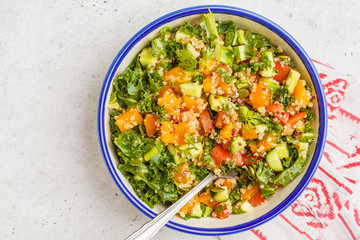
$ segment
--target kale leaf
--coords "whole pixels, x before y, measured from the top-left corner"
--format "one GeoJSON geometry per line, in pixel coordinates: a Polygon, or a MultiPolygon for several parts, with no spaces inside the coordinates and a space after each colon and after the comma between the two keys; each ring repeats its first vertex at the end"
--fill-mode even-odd
{"type": "Polygon", "coordinates": [[[227,83],[231,83],[232,81],[232,80],[229,75],[228,71],[223,67],[215,67],[216,72],[218,73],[223,81],[227,83]]]}
{"type": "Polygon", "coordinates": [[[189,165],[189,169],[191,173],[195,175],[196,180],[198,180],[200,181],[204,179],[210,172],[211,171],[207,168],[209,167],[203,166],[197,166],[194,164],[190,166],[189,165]]]}
{"type": "Polygon", "coordinates": [[[269,166],[264,166],[264,162],[260,161],[255,165],[256,172],[255,173],[256,177],[260,183],[265,184],[267,184],[269,180],[273,175],[274,177],[274,173],[269,166]]]}
{"type": "Polygon", "coordinates": [[[235,21],[227,21],[225,22],[217,22],[217,28],[218,34],[225,34],[229,32],[234,32],[236,30],[236,26],[234,22],[235,21]]]}
{"type": "Polygon", "coordinates": [[[178,62],[179,65],[182,69],[192,71],[190,70],[195,70],[197,66],[197,62],[196,58],[187,50],[185,49],[181,49],[176,52],[176,54],[178,62]]]}
{"type": "Polygon", "coordinates": [[[262,117],[260,114],[249,109],[245,106],[241,106],[239,112],[239,121],[241,121],[253,128],[257,125],[264,124],[268,127],[271,132],[275,134],[279,134],[283,130],[283,126],[279,123],[262,117]]]}
{"type": "Polygon", "coordinates": [[[295,146],[291,144],[287,144],[287,146],[289,153],[289,158],[287,160],[283,160],[283,165],[285,168],[289,168],[294,162],[297,159],[299,155],[298,156],[298,151],[295,147],[295,146]]]}
{"type": "Polygon", "coordinates": [[[273,97],[277,97],[278,96],[280,101],[283,106],[285,111],[287,111],[288,107],[295,101],[295,99],[289,92],[287,87],[282,85],[280,87],[276,88],[276,89],[273,93],[273,97]]]}
{"type": "Polygon", "coordinates": [[[206,138],[203,140],[204,146],[204,154],[201,158],[201,161],[208,164],[209,165],[211,161],[211,157],[210,152],[213,147],[214,147],[213,144],[213,140],[210,139],[210,138],[206,138]]]}
{"type": "Polygon", "coordinates": [[[156,104],[156,101],[154,101],[153,105],[153,109],[158,118],[161,123],[165,121],[168,121],[169,120],[165,110],[164,106],[160,106],[156,104]]]}
{"type": "Polygon", "coordinates": [[[144,132],[140,131],[140,127],[136,127],[124,132],[116,134],[114,141],[115,144],[118,148],[119,162],[119,168],[133,187],[135,192],[139,197],[141,199],[151,207],[153,207],[160,202],[164,203],[176,201],[181,194],[178,190],[173,178],[171,170],[176,165],[172,155],[167,150],[164,144],[160,141],[155,141],[151,138],[147,138],[144,132]],[[156,147],[159,153],[151,158],[148,162],[143,159],[144,154],[154,147],[156,147]]]}
{"type": "Polygon", "coordinates": [[[263,198],[267,198],[271,195],[275,193],[275,189],[267,184],[262,184],[262,188],[260,189],[261,193],[261,197],[263,198]]]}
{"type": "Polygon", "coordinates": [[[253,33],[249,30],[246,30],[245,33],[245,38],[248,42],[249,45],[251,49],[257,49],[265,47],[268,48],[272,50],[276,53],[281,53],[282,51],[271,44],[270,39],[262,35],[257,33],[253,33]]]}
{"type": "Polygon", "coordinates": [[[306,158],[299,156],[292,166],[286,169],[282,172],[275,178],[274,183],[282,185],[282,186],[286,186],[287,185],[292,181],[299,175],[303,172],[304,168],[303,169],[306,159],[306,158]]]}
{"type": "MultiPolygon", "coordinates": [[[[312,112],[311,108],[306,108],[305,111],[307,112],[305,120],[309,122],[310,122],[316,119],[316,117],[314,113],[312,112]]],[[[300,111],[302,111],[301,109],[300,111]]]]}
{"type": "Polygon", "coordinates": [[[207,78],[205,76],[201,74],[196,74],[198,75],[194,75],[193,78],[193,82],[200,84],[202,84],[204,79],[207,78]]]}
{"type": "Polygon", "coordinates": [[[255,165],[253,165],[254,168],[256,172],[255,173],[257,179],[260,184],[261,197],[266,198],[275,193],[275,189],[272,187],[268,185],[269,179],[270,179],[275,175],[273,171],[270,167],[264,165],[264,162],[260,161],[255,165]]]}
{"type": "Polygon", "coordinates": [[[188,22],[184,25],[185,26],[180,27],[178,31],[182,32],[189,35],[194,36],[200,39],[201,39],[205,30],[198,24],[193,25],[188,22]]]}
{"type": "Polygon", "coordinates": [[[229,197],[229,199],[231,203],[232,204],[233,204],[237,201],[240,200],[241,197],[240,188],[236,188],[236,189],[232,191],[229,197]]]}

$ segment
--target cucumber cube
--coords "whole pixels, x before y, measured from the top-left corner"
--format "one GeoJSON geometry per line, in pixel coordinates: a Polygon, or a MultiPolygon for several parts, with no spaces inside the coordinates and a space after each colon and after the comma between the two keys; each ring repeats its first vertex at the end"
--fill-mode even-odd
{"type": "Polygon", "coordinates": [[[207,34],[207,37],[213,37],[214,39],[212,41],[214,45],[216,45],[220,44],[220,41],[217,29],[215,18],[212,12],[211,12],[207,14],[204,14],[204,18],[205,26],[207,34]]]}
{"type": "Polygon", "coordinates": [[[292,94],[297,84],[299,79],[300,79],[300,73],[297,71],[291,68],[286,79],[286,86],[288,89],[290,94],[292,94]]]}
{"type": "Polygon", "coordinates": [[[268,128],[266,124],[258,124],[260,125],[255,125],[255,128],[259,134],[264,133],[267,129],[268,128]]]}
{"type": "Polygon", "coordinates": [[[203,151],[203,147],[202,143],[198,142],[199,143],[195,143],[194,146],[188,144],[180,146],[176,149],[175,147],[175,151],[180,152],[186,156],[190,156],[191,158],[196,159],[203,151]],[[188,151],[185,151],[186,150],[188,151]]]}
{"type": "Polygon", "coordinates": [[[215,187],[211,189],[211,193],[215,201],[216,200],[218,202],[223,202],[228,200],[229,199],[229,195],[227,187],[215,187]]]}
{"type": "Polygon", "coordinates": [[[148,48],[144,48],[140,54],[139,55],[139,60],[142,66],[146,67],[149,66],[155,66],[157,62],[157,58],[155,58],[152,54],[152,48],[150,47],[148,48]]]}
{"type": "Polygon", "coordinates": [[[243,201],[241,204],[241,210],[246,213],[247,212],[248,212],[253,209],[253,206],[247,201],[243,201]]]}
{"type": "MultiPolygon", "coordinates": [[[[170,143],[167,147],[168,151],[173,155],[175,163],[178,164],[180,164],[184,162],[185,161],[184,157],[181,157],[181,152],[171,144],[170,143]]],[[[186,146],[185,144],[184,146],[186,146]]]]}
{"type": "Polygon", "coordinates": [[[218,96],[220,95],[211,94],[209,97],[209,102],[210,106],[213,111],[221,111],[222,109],[222,104],[225,104],[231,101],[230,100],[228,97],[218,96]]]}
{"type": "Polygon", "coordinates": [[[200,155],[203,151],[203,145],[199,142],[200,143],[195,143],[193,147],[192,145],[189,151],[190,154],[192,158],[196,158],[200,156],[200,155]]]}
{"type": "Polygon", "coordinates": [[[197,202],[193,209],[191,211],[190,216],[193,218],[201,218],[202,216],[202,211],[201,207],[200,202],[197,202]]]}
{"type": "Polygon", "coordinates": [[[183,32],[180,29],[176,32],[175,37],[175,41],[179,43],[181,43],[186,39],[190,39],[191,36],[183,32]]]}
{"type": "Polygon", "coordinates": [[[297,150],[298,148],[299,153],[303,152],[303,151],[307,152],[309,147],[309,143],[305,142],[298,142],[296,145],[297,150]]]}
{"type": "Polygon", "coordinates": [[[200,85],[196,83],[191,82],[187,82],[179,85],[180,89],[180,90],[184,96],[185,95],[196,97],[201,97],[202,91],[202,85],[200,85]]]}
{"type": "Polygon", "coordinates": [[[203,209],[202,216],[205,217],[209,217],[211,214],[213,210],[214,209],[208,206],[205,206],[204,211],[203,209]]]}
{"type": "Polygon", "coordinates": [[[224,46],[218,45],[216,45],[215,50],[215,59],[223,63],[230,65],[233,63],[234,59],[234,55],[232,50],[224,46]]]}
{"type": "Polygon", "coordinates": [[[315,138],[315,137],[314,133],[302,133],[300,136],[300,141],[303,142],[313,142],[315,138]]]}
{"type": "Polygon", "coordinates": [[[268,58],[270,62],[271,60],[272,65],[268,68],[265,70],[260,71],[260,74],[264,77],[273,77],[273,70],[275,63],[274,65],[273,55],[272,51],[268,50],[266,51],[264,51],[263,54],[265,54],[268,58]]]}
{"type": "Polygon", "coordinates": [[[200,56],[200,52],[197,51],[191,43],[188,43],[186,46],[186,48],[194,57],[195,58],[199,57],[200,56]]]}
{"type": "Polygon", "coordinates": [[[238,43],[244,45],[248,45],[248,42],[245,37],[245,31],[243,30],[236,30],[236,34],[238,38],[238,43]]]}
{"type": "Polygon", "coordinates": [[[240,201],[236,202],[234,206],[233,207],[233,214],[243,214],[248,212],[253,209],[253,207],[249,202],[245,200],[246,201],[240,201]]]}
{"type": "Polygon", "coordinates": [[[230,146],[230,150],[232,154],[234,154],[238,152],[246,146],[246,141],[240,136],[239,136],[235,138],[232,142],[230,146]]]}
{"type": "Polygon", "coordinates": [[[266,158],[266,162],[268,163],[269,167],[275,171],[279,172],[284,170],[283,167],[282,163],[276,151],[276,149],[273,149],[267,153],[266,158]]]}
{"type": "Polygon", "coordinates": [[[288,159],[289,157],[289,152],[287,146],[287,144],[285,143],[281,143],[277,145],[275,149],[279,158],[282,159],[288,159]]]}
{"type": "Polygon", "coordinates": [[[150,151],[145,154],[144,153],[144,158],[147,162],[148,161],[154,156],[157,154],[159,154],[159,152],[157,148],[155,147],[153,147],[150,151]]]}
{"type": "Polygon", "coordinates": [[[259,80],[259,82],[267,83],[269,85],[270,89],[270,91],[275,92],[281,88],[279,84],[276,80],[274,80],[271,78],[261,77],[259,80]]]}
{"type": "Polygon", "coordinates": [[[237,61],[244,61],[250,59],[252,57],[249,53],[249,46],[245,45],[242,45],[234,47],[234,53],[237,61]]]}

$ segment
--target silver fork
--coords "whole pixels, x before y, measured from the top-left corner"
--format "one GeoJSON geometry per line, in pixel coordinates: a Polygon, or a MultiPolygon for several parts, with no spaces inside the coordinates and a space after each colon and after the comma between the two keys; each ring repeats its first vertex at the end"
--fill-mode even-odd
{"type": "Polygon", "coordinates": [[[149,222],[145,224],[138,230],[129,236],[126,240],[147,240],[152,238],[171,218],[188,202],[201,190],[211,182],[217,178],[220,177],[226,178],[230,178],[235,177],[238,173],[234,170],[230,170],[228,174],[225,177],[224,175],[218,176],[212,172],[191,190],[180,199],[169,207],[159,214],[149,222]]]}

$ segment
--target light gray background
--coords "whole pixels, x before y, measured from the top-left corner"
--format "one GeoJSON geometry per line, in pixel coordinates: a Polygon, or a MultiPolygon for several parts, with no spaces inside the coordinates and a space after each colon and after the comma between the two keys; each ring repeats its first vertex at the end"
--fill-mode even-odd
{"type": "MultiPolygon", "coordinates": [[[[149,220],[126,200],[109,175],[99,150],[96,123],[98,97],[103,80],[109,66],[117,53],[130,37],[151,21],[174,10],[194,5],[207,4],[226,4],[248,9],[261,14],[279,24],[298,40],[312,58],[328,64],[345,73],[349,73],[359,79],[360,37],[359,0],[307,1],[252,1],[167,1],[163,0],[143,1],[50,1],[46,0],[24,1],[0,0],[0,7],[0,163],[0,239],[121,239],[149,220]]],[[[217,239],[217,237],[195,237],[165,228],[154,239],[217,239]]]]}

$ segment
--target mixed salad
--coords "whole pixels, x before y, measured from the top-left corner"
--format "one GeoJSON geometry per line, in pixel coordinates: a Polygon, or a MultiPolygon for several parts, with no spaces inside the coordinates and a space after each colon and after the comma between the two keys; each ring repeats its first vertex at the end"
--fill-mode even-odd
{"type": "Polygon", "coordinates": [[[162,28],[159,36],[154,39],[136,56],[128,67],[114,79],[109,103],[110,113],[111,139],[117,147],[119,158],[118,167],[131,184],[138,197],[152,208],[159,203],[170,204],[176,201],[212,171],[217,175],[226,174],[231,169],[238,170],[238,176],[231,178],[219,178],[205,188],[179,211],[179,216],[185,219],[207,217],[226,218],[231,214],[242,214],[263,203],[280,187],[285,186],[301,173],[308,155],[309,144],[316,139],[310,123],[316,118],[311,110],[313,97],[310,83],[302,79],[290,57],[283,54],[281,48],[273,45],[265,36],[243,29],[238,29],[233,21],[224,22],[216,21],[212,12],[204,15],[201,24],[187,23],[174,29],[167,27],[162,28]]]}

